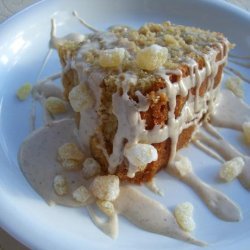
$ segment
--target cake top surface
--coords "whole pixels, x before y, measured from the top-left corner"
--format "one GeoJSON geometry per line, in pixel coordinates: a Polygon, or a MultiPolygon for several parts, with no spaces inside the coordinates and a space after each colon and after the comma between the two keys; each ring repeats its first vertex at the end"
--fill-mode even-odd
{"type": "Polygon", "coordinates": [[[84,36],[83,35],[76,37],[67,39],[63,44],[59,44],[59,50],[70,51],[70,55],[76,58],[76,62],[84,63],[94,68],[110,71],[135,72],[138,76],[147,74],[149,72],[152,76],[152,73],[161,69],[175,70],[180,69],[185,65],[203,61],[204,66],[204,57],[208,58],[216,53],[210,53],[215,50],[220,51],[223,44],[228,44],[227,40],[221,33],[208,31],[193,27],[172,24],[169,22],[163,22],[162,24],[148,23],[142,26],[138,30],[125,26],[114,26],[109,28],[108,31],[102,32],[98,31],[84,36]]]}

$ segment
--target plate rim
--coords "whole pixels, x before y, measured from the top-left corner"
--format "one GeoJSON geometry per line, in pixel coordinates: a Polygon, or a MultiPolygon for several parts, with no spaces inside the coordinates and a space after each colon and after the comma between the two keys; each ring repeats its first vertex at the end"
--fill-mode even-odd
{"type": "MultiPolygon", "coordinates": [[[[36,248],[39,246],[35,245],[35,241],[30,240],[31,237],[24,236],[24,234],[20,234],[20,230],[17,230],[13,223],[7,223],[7,222],[0,213],[0,227],[18,241],[24,245],[30,248],[36,248]]],[[[0,25],[0,33],[4,27],[4,26],[9,25],[17,19],[23,15],[25,15],[29,13],[29,11],[35,11],[33,12],[39,11],[39,8],[43,8],[47,6],[48,5],[49,6],[52,1],[48,0],[35,0],[36,2],[31,4],[4,20],[0,25]]],[[[250,21],[250,12],[239,7],[225,0],[203,0],[203,3],[206,3],[210,5],[213,5],[218,7],[223,8],[227,11],[229,10],[240,15],[242,15],[250,21]]],[[[7,200],[5,194],[1,192],[0,193],[0,197],[1,203],[5,197],[6,201],[7,200]]],[[[58,3],[61,1],[55,0],[53,3],[58,3]]],[[[246,238],[245,240],[241,240],[246,242],[248,241],[246,238]]],[[[3,208],[0,208],[1,212],[3,208]]]]}

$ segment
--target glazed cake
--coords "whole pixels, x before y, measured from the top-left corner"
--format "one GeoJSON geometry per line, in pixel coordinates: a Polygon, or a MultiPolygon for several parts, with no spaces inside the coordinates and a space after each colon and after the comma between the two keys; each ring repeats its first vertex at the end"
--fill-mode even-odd
{"type": "Polygon", "coordinates": [[[100,163],[103,174],[116,174],[121,180],[136,183],[148,182],[161,168],[165,167],[174,159],[176,151],[187,145],[196,129],[202,122],[205,116],[209,118],[209,114],[213,109],[213,104],[219,90],[223,68],[227,60],[228,50],[231,46],[227,39],[220,33],[207,31],[196,28],[177,25],[167,22],[160,24],[148,23],[136,30],[125,26],[118,26],[110,28],[107,32],[95,32],[88,35],[66,40],[57,47],[63,69],[62,78],[65,98],[69,101],[74,111],[79,130],[79,137],[85,152],[93,157],[100,163]]]}

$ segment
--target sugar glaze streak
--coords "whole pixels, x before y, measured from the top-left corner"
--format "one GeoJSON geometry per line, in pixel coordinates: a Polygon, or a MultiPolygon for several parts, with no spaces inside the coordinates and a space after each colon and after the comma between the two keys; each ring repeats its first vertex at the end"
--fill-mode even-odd
{"type": "Polygon", "coordinates": [[[241,174],[240,174],[238,178],[243,187],[250,191],[250,157],[242,154],[234,147],[225,140],[222,138],[223,139],[218,139],[207,136],[205,133],[199,132],[197,134],[197,139],[204,145],[218,153],[221,157],[223,157],[225,161],[228,161],[234,158],[239,156],[240,157],[244,160],[245,164],[241,174]]]}
{"type": "Polygon", "coordinates": [[[228,197],[226,195],[210,186],[204,182],[197,176],[193,173],[190,173],[184,176],[179,175],[177,172],[173,167],[169,166],[167,169],[167,172],[176,177],[185,183],[193,189],[199,196],[201,198],[212,213],[219,218],[226,221],[240,221],[242,217],[241,211],[239,207],[228,197]]]}

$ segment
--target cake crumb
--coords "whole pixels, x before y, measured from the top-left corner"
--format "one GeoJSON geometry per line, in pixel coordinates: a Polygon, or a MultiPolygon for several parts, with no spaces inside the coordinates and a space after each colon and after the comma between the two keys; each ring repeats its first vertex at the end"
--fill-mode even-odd
{"type": "Polygon", "coordinates": [[[78,161],[70,159],[65,159],[67,160],[62,160],[61,162],[61,166],[66,170],[70,170],[68,171],[75,170],[79,170],[81,169],[81,165],[78,161]]]}
{"type": "Polygon", "coordinates": [[[111,67],[117,68],[121,65],[125,56],[125,49],[123,48],[115,48],[113,49],[109,49],[101,51],[100,50],[99,59],[99,63],[102,67],[107,68],[113,68],[111,67]]]}
{"type": "Polygon", "coordinates": [[[84,155],[81,151],[76,144],[72,143],[66,143],[59,147],[58,152],[59,157],[63,160],[67,160],[70,159],[78,161],[83,161],[84,159],[84,155]]]}
{"type": "Polygon", "coordinates": [[[149,163],[158,159],[158,155],[157,151],[153,145],[147,144],[136,143],[134,144],[126,144],[124,148],[124,154],[125,156],[131,164],[135,166],[140,167],[147,165],[149,163]]]}
{"type": "Polygon", "coordinates": [[[81,151],[76,144],[72,143],[66,143],[59,147],[58,152],[58,156],[59,160],[61,163],[62,167],[68,170],[75,170],[80,169],[85,157],[83,153],[81,151]]]}
{"type": "Polygon", "coordinates": [[[173,46],[178,46],[178,42],[175,38],[174,36],[168,34],[167,33],[164,37],[165,44],[168,46],[175,45],[173,46]]]}
{"type": "Polygon", "coordinates": [[[180,155],[178,154],[176,157],[174,162],[172,163],[172,167],[174,167],[177,171],[179,175],[183,177],[192,172],[192,164],[188,158],[180,155]]]}

